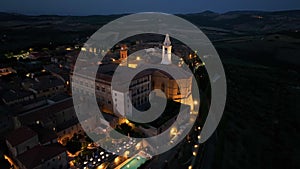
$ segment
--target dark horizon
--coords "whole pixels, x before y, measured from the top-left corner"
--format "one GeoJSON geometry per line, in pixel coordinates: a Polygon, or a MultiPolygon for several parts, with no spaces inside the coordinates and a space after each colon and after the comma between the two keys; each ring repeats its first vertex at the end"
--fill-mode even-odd
{"type": "MultiPolygon", "coordinates": [[[[285,10],[232,10],[223,12],[219,12],[210,10],[203,10],[198,12],[184,13],[172,13],[170,14],[179,15],[186,15],[195,14],[199,14],[207,12],[210,12],[218,14],[225,14],[233,12],[257,12],[264,13],[281,12],[287,12],[300,11],[300,9],[287,9],[285,10]]],[[[123,15],[134,14],[129,12],[127,13],[121,13],[103,14],[97,14],[79,15],[59,14],[30,14],[18,12],[1,11],[0,9],[0,13],[12,14],[30,16],[72,16],[77,17],[94,16],[102,16],[119,15],[123,15]]],[[[142,13],[144,12],[140,12],[138,13],[142,13]]],[[[165,12],[160,12],[163,13],[165,12]]],[[[146,11],[145,13],[147,13],[146,11]]]]}
{"type": "Polygon", "coordinates": [[[47,0],[40,2],[33,0],[24,1],[16,0],[9,1],[0,1],[0,12],[15,13],[27,15],[51,15],[74,16],[106,15],[135,13],[144,12],[160,12],[174,14],[181,14],[200,13],[204,11],[212,11],[219,14],[235,11],[265,11],[267,12],[293,10],[300,10],[300,1],[294,0],[278,1],[274,2],[273,0],[266,0],[262,2],[257,0],[246,0],[242,2],[238,0],[219,1],[215,0],[209,1],[200,1],[188,0],[184,1],[180,0],[172,0],[174,1],[166,0],[162,1],[158,0],[147,1],[133,0],[128,0],[124,1],[118,0],[105,0],[101,1],[95,0],[91,0],[87,2],[76,0],[67,0],[60,2],[47,0]]]}

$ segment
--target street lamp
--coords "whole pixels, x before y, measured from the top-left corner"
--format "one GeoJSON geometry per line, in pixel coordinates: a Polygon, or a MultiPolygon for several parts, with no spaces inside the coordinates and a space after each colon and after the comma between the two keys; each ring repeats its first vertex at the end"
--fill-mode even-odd
{"type": "Polygon", "coordinates": [[[194,102],[194,105],[198,105],[198,101],[196,99],[194,102]]]}

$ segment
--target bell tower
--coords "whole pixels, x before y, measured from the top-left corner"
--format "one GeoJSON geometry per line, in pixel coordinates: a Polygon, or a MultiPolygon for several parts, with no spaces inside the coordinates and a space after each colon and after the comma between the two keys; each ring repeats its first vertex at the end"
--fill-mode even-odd
{"type": "Polygon", "coordinates": [[[122,45],[120,51],[120,60],[128,59],[127,58],[128,54],[128,49],[126,45],[122,45]]]}
{"type": "Polygon", "coordinates": [[[165,39],[163,43],[162,50],[162,59],[161,64],[165,64],[167,65],[172,64],[171,57],[172,51],[171,53],[172,48],[170,39],[169,34],[166,34],[165,39]]]}

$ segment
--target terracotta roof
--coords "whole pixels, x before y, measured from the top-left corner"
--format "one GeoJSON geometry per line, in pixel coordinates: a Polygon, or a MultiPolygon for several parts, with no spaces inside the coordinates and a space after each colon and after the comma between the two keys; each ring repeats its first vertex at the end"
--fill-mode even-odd
{"type": "Polygon", "coordinates": [[[58,155],[66,151],[66,149],[62,146],[58,144],[51,144],[49,145],[43,146],[39,146],[39,145],[25,152],[17,157],[20,162],[27,168],[33,168],[39,165],[44,162],[49,160],[58,155]]]}
{"type": "Polygon", "coordinates": [[[27,140],[37,135],[38,134],[29,128],[27,127],[21,127],[11,133],[7,138],[7,139],[12,146],[15,146],[22,143],[27,140]]]}

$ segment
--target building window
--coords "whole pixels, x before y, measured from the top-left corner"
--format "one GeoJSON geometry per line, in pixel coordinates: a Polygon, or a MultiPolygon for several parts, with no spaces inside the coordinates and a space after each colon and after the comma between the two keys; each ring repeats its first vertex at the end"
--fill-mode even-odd
{"type": "Polygon", "coordinates": [[[164,93],[165,91],[165,84],[163,82],[161,85],[161,89],[164,93]]]}
{"type": "Polygon", "coordinates": [[[181,92],[179,87],[178,85],[177,91],[177,95],[181,95],[181,92]]]}

